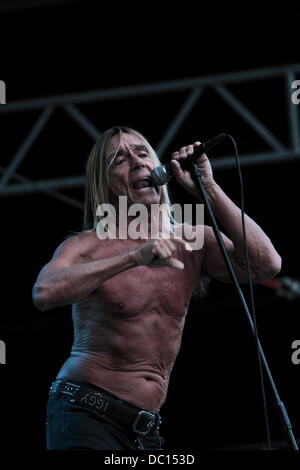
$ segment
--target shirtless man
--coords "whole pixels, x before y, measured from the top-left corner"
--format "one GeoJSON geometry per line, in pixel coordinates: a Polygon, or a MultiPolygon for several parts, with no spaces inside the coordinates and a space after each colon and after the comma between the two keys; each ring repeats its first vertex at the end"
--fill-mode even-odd
{"type": "MultiPolygon", "coordinates": [[[[230,280],[211,227],[204,226],[204,244],[202,249],[192,251],[186,241],[175,237],[153,239],[99,239],[94,229],[97,223],[96,208],[100,203],[109,202],[116,205],[119,196],[127,196],[129,204],[140,203],[148,206],[169,201],[166,187],[155,187],[147,180],[141,183],[141,178],[149,177],[151,170],[160,163],[152,147],[140,133],[129,128],[112,128],[104,133],[100,141],[95,144],[87,164],[86,202],[84,231],[67,239],[57,248],[51,261],[42,268],[33,289],[33,300],[36,307],[42,311],[73,303],[74,342],[70,356],[62,367],[52,385],[48,406],[47,429],[47,449],[160,449],[162,442],[159,433],[160,416],[159,411],[166,397],[170,375],[179,350],[185,318],[193,291],[201,275],[229,282],[230,280]]],[[[240,209],[228,198],[214,179],[208,158],[204,154],[196,160],[203,174],[203,180],[215,214],[227,233],[222,237],[231,256],[239,282],[247,282],[246,278],[240,209]]],[[[260,280],[274,276],[280,271],[281,259],[267,236],[249,216],[245,217],[252,280],[260,280]]],[[[196,142],[172,153],[172,164],[176,180],[185,190],[198,197],[197,190],[188,172],[183,171],[178,162],[189,156],[200,143],[196,142]]]]}

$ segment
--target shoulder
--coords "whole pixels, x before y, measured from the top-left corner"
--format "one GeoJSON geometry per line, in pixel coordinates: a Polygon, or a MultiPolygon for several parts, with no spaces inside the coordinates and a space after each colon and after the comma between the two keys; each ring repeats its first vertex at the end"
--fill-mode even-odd
{"type": "Polygon", "coordinates": [[[88,230],[90,231],[81,232],[67,236],[60,244],[55,251],[54,258],[61,257],[61,256],[75,258],[82,257],[86,257],[95,247],[99,245],[100,240],[98,238],[96,234],[93,230],[88,230]]]}

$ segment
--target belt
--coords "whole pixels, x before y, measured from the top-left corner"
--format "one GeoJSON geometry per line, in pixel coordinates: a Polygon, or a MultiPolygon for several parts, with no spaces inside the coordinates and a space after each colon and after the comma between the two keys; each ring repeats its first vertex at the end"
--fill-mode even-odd
{"type": "Polygon", "coordinates": [[[104,390],[95,386],[81,383],[66,379],[59,379],[52,383],[49,393],[50,396],[64,395],[70,397],[70,401],[92,410],[101,415],[105,415],[130,427],[136,433],[140,435],[145,436],[149,434],[159,427],[161,422],[161,418],[158,412],[153,412],[139,408],[124,401],[104,390]]]}

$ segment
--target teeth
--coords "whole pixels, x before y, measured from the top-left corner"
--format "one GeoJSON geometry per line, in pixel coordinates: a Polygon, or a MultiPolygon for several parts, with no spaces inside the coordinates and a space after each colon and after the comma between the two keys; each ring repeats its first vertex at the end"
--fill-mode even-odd
{"type": "Polygon", "coordinates": [[[151,181],[149,177],[143,177],[145,178],[141,178],[133,183],[133,188],[136,189],[141,189],[147,187],[152,187],[151,181]],[[146,184],[143,184],[144,183],[146,184]]]}

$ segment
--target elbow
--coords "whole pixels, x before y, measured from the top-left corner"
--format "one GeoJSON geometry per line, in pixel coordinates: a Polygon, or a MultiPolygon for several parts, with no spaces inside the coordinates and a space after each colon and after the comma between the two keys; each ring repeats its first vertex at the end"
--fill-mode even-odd
{"type": "Polygon", "coordinates": [[[274,252],[270,258],[268,259],[266,264],[267,266],[269,277],[275,277],[281,271],[282,263],[282,259],[278,253],[276,251],[275,254],[274,252]]]}
{"type": "Polygon", "coordinates": [[[275,277],[276,275],[280,273],[282,265],[282,260],[280,256],[277,252],[276,252],[271,255],[267,257],[262,261],[260,269],[257,269],[257,280],[263,280],[275,277]]]}
{"type": "Polygon", "coordinates": [[[32,300],[34,305],[38,310],[42,312],[46,311],[50,309],[49,303],[47,297],[47,290],[45,286],[39,284],[35,284],[33,288],[32,295],[32,300]]]}

